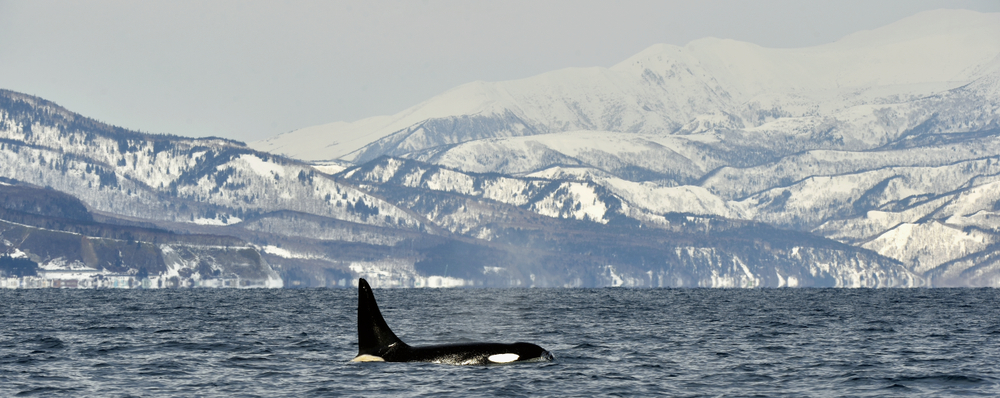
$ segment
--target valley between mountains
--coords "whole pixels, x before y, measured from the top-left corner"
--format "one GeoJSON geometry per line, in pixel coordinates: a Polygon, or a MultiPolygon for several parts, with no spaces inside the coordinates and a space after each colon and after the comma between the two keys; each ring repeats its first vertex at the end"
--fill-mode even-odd
{"type": "Polygon", "coordinates": [[[456,88],[395,115],[305,128],[249,144],[229,140],[148,134],[124,129],[79,115],[43,98],[0,89],[0,249],[5,255],[0,278],[119,278],[132,287],[350,287],[360,275],[376,286],[421,287],[893,287],[1000,286],[1000,39],[1000,14],[944,10],[922,13],[875,30],[859,32],[827,45],[795,49],[770,49],[731,40],[701,39],[684,46],[656,45],[610,68],[572,68],[508,82],[475,82],[456,88]]]}

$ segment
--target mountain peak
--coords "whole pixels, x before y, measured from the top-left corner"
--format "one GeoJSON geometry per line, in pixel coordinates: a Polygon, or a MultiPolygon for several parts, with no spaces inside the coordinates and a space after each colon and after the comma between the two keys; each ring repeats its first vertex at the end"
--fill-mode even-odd
{"type": "Polygon", "coordinates": [[[681,46],[658,43],[609,68],[566,68],[519,80],[496,82],[478,81],[462,85],[391,116],[366,119],[354,123],[326,125],[303,129],[250,145],[255,148],[309,160],[336,159],[362,161],[386,154],[397,156],[474,139],[531,135],[580,130],[669,135],[698,118],[707,115],[759,113],[754,107],[764,107],[787,116],[803,116],[818,109],[840,109],[859,103],[933,95],[965,85],[992,69],[988,67],[1000,52],[1000,15],[957,10],[937,10],[918,14],[880,28],[856,33],[829,44],[801,48],[775,49],[730,39],[705,37],[681,46]]]}

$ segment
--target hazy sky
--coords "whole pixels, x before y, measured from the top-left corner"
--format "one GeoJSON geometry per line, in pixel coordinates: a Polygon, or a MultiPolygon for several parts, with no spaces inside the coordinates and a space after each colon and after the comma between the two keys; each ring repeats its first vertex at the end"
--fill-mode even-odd
{"type": "Polygon", "coordinates": [[[396,2],[366,1],[90,1],[0,0],[0,87],[40,96],[84,115],[135,130],[191,136],[220,136],[249,142],[307,126],[395,113],[456,86],[476,80],[496,81],[521,78],[564,67],[611,66],[655,43],[682,44],[707,36],[747,41],[767,47],[798,47],[828,43],[855,31],[876,28],[924,10],[953,7],[1000,13],[1000,1],[863,0],[811,1],[418,1],[396,2]]]}

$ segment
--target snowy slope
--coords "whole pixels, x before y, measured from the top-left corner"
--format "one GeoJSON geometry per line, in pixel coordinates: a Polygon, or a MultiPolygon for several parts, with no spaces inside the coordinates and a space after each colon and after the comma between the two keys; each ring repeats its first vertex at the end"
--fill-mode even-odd
{"type": "Polygon", "coordinates": [[[304,164],[254,151],[238,143],[216,139],[189,139],[165,136],[150,136],[113,128],[90,126],[93,122],[28,96],[5,92],[17,103],[35,108],[39,112],[18,114],[0,110],[0,176],[74,193],[96,210],[125,216],[202,224],[226,225],[236,223],[248,215],[281,210],[302,211],[367,224],[418,227],[420,223],[405,212],[350,186],[338,182],[304,164]],[[169,197],[189,202],[182,206],[169,202],[169,197]]]}
{"type": "MultiPolygon", "coordinates": [[[[818,286],[860,287],[925,286],[927,281],[896,263],[869,251],[856,249],[803,233],[777,231],[758,223],[730,220],[710,215],[726,202],[697,187],[669,187],[657,192],[659,199],[619,197],[615,187],[628,194],[631,182],[614,179],[625,188],[586,180],[550,179],[469,173],[406,159],[382,158],[343,172],[343,176],[403,207],[408,208],[453,233],[499,245],[515,243],[518,261],[506,260],[481,272],[520,281],[515,286],[528,284],[510,271],[538,264],[529,274],[533,286],[585,286],[589,285],[675,287],[775,287],[818,286]],[[667,209],[660,213],[639,206],[658,202],[667,209]],[[576,264],[565,271],[555,271],[566,261],[576,264]],[[580,269],[590,269],[583,277],[578,273],[580,269]]],[[[450,269],[454,274],[473,259],[464,257],[450,269]]],[[[476,278],[467,272],[462,278],[476,278]]]]}

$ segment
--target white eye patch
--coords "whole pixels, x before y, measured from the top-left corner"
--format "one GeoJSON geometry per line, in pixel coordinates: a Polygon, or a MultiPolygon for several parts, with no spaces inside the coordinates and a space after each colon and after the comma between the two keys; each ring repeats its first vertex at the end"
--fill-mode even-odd
{"type": "Polygon", "coordinates": [[[497,354],[489,356],[488,359],[490,362],[499,363],[507,363],[515,361],[519,358],[519,354],[507,353],[502,354],[497,354]]]}

